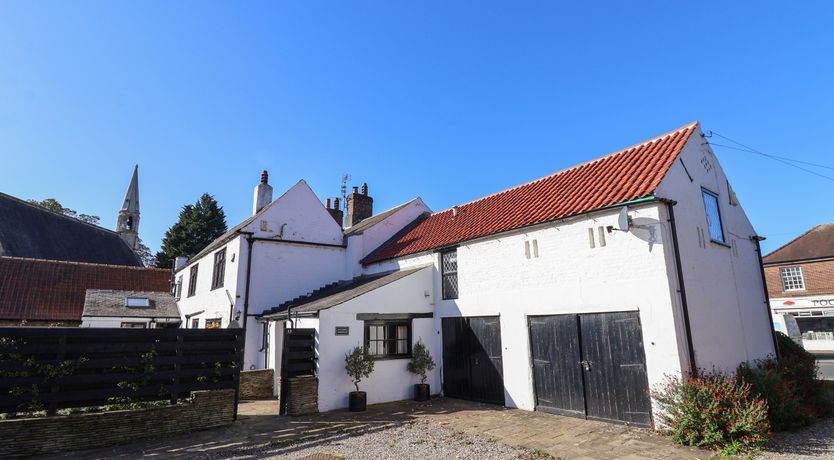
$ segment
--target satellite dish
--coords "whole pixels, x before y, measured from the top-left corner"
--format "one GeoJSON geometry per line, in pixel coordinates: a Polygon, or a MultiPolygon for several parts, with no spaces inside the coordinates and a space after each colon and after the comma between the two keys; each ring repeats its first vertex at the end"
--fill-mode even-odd
{"type": "Polygon", "coordinates": [[[628,206],[623,206],[619,214],[618,221],[618,230],[628,232],[630,228],[631,224],[631,219],[628,215],[628,206]]]}

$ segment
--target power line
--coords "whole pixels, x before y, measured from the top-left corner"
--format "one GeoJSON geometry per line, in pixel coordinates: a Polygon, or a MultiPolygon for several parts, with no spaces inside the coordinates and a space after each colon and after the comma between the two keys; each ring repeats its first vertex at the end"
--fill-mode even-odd
{"type": "Polygon", "coordinates": [[[792,167],[814,175],[834,182],[834,177],[829,176],[800,166],[797,163],[834,170],[834,168],[827,166],[789,158],[765,153],[760,151],[713,131],[709,131],[709,135],[706,137],[718,136],[744,148],[741,148],[709,142],[713,146],[719,147],[756,154],[792,167]]]}

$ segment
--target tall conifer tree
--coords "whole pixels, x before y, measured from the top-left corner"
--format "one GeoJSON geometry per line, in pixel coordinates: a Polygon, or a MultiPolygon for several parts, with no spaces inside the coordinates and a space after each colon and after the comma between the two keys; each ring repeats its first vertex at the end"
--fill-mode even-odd
{"type": "Polygon", "coordinates": [[[164,268],[171,268],[175,258],[179,256],[192,257],[228,230],[223,209],[211,195],[204,193],[196,203],[183,206],[179,216],[179,220],[167,230],[163,239],[161,249],[156,256],[157,267],[164,268]]]}

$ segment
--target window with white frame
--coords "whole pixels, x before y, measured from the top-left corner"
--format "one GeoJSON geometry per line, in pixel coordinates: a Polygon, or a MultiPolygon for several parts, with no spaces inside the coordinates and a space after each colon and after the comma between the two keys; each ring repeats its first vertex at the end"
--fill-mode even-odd
{"type": "Polygon", "coordinates": [[[801,267],[784,267],[780,269],[780,274],[784,291],[790,291],[803,290],[805,289],[803,276],[802,274],[801,267]]]}

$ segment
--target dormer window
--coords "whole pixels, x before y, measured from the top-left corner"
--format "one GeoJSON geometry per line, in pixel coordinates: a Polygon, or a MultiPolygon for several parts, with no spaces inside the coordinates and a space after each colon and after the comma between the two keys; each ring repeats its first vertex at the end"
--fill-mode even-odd
{"type": "Polygon", "coordinates": [[[151,302],[149,298],[141,297],[127,297],[125,301],[126,307],[131,308],[151,308],[151,302]]]}

